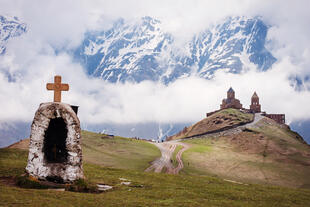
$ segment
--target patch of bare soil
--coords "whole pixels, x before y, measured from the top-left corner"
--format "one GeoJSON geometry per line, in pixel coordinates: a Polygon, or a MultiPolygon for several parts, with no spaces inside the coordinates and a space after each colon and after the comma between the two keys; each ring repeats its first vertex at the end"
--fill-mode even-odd
{"type": "Polygon", "coordinates": [[[19,149],[28,150],[29,148],[30,139],[28,137],[27,139],[21,140],[20,141],[9,146],[6,148],[10,148],[19,149]]]}
{"type": "Polygon", "coordinates": [[[295,164],[308,165],[310,166],[310,158],[309,154],[303,152],[285,143],[281,145],[275,140],[267,137],[260,133],[248,131],[245,131],[238,134],[222,137],[236,149],[242,153],[251,154],[260,154],[265,157],[269,156],[268,157],[273,159],[279,162],[291,163],[295,164]]]}
{"type": "Polygon", "coordinates": [[[266,144],[267,144],[267,138],[263,135],[259,133],[254,133],[245,131],[238,134],[231,135],[223,137],[222,138],[231,144],[235,147],[239,149],[241,152],[245,152],[251,154],[259,154],[264,152],[266,144]]]}
{"type": "Polygon", "coordinates": [[[14,177],[0,177],[0,183],[8,186],[16,186],[16,182],[14,177]]]}
{"type": "MultiPolygon", "coordinates": [[[[216,113],[212,115],[211,116],[204,119],[191,126],[185,128],[177,134],[170,137],[166,140],[171,140],[194,136],[203,134],[214,131],[223,129],[223,130],[229,127],[237,126],[241,124],[245,124],[252,121],[250,118],[248,119],[245,118],[232,113],[216,113]]],[[[240,112],[238,113],[242,113],[244,112],[240,112]]]]}

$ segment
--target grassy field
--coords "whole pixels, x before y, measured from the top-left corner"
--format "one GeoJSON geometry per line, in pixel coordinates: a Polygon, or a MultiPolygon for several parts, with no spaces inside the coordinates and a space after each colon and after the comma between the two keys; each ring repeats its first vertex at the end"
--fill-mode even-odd
{"type": "Polygon", "coordinates": [[[260,127],[251,129],[236,135],[232,135],[224,137],[213,137],[203,136],[199,138],[183,141],[192,147],[184,152],[182,157],[185,163],[190,163],[190,165],[185,165],[185,168],[180,172],[190,175],[210,175],[241,182],[267,184],[304,188],[310,188],[310,147],[296,138],[296,134],[292,132],[287,128],[276,124],[271,120],[267,119],[263,119],[258,123],[260,127]]]}
{"type": "Polygon", "coordinates": [[[114,138],[109,137],[105,135],[84,131],[82,133],[82,147],[84,156],[84,160],[90,163],[96,164],[107,167],[138,170],[142,171],[148,167],[150,162],[161,156],[159,149],[155,146],[146,141],[124,138],[115,136],[114,138]]]}
{"type": "Polygon", "coordinates": [[[310,202],[310,191],[303,189],[292,189],[288,188],[259,185],[245,185],[232,183],[216,178],[204,176],[172,175],[140,172],[135,170],[109,168],[87,162],[84,162],[84,169],[87,179],[92,182],[105,183],[115,187],[110,191],[99,194],[94,194],[67,192],[58,192],[50,190],[45,190],[25,189],[7,185],[3,183],[3,177],[19,175],[23,172],[26,164],[27,152],[17,149],[0,149],[0,206],[29,206],[33,207],[40,206],[48,207],[63,206],[93,206],[144,206],[225,206],[229,207],[234,206],[298,206],[302,207],[309,206],[310,202]],[[130,180],[132,184],[128,186],[119,184],[121,183],[120,177],[130,180]]]}

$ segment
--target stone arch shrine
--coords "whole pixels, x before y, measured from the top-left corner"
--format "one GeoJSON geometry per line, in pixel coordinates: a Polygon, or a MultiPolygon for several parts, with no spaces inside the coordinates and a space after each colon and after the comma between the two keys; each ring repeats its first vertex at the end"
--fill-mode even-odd
{"type": "Polygon", "coordinates": [[[71,182],[80,178],[84,178],[82,164],[81,133],[80,122],[77,116],[77,107],[71,106],[69,104],[61,103],[61,91],[65,91],[69,90],[69,85],[61,83],[61,76],[55,76],[55,84],[47,84],[47,90],[54,90],[54,102],[45,103],[41,103],[38,110],[36,112],[31,128],[28,162],[26,169],[27,173],[32,176],[42,180],[46,180],[64,183],[71,182]]]}

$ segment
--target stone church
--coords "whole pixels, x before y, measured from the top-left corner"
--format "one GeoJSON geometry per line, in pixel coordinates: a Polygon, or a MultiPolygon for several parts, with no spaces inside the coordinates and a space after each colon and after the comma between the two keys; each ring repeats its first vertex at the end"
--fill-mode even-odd
{"type": "Polygon", "coordinates": [[[247,109],[243,108],[241,103],[240,100],[235,98],[235,91],[234,91],[231,86],[227,92],[227,98],[226,98],[222,100],[222,104],[220,106],[220,110],[219,110],[205,114],[207,115],[207,117],[221,110],[231,108],[242,110],[249,113],[261,113],[262,115],[274,120],[275,121],[280,124],[285,124],[285,114],[267,114],[266,112],[262,112],[261,110],[261,106],[259,102],[259,98],[256,92],[255,91],[251,98],[251,102],[250,109],[247,109]]]}
{"type": "Polygon", "coordinates": [[[242,105],[239,100],[235,98],[235,92],[232,88],[231,86],[230,88],[227,92],[227,98],[222,100],[222,104],[220,106],[221,111],[222,109],[233,108],[238,109],[242,109],[242,105]]]}

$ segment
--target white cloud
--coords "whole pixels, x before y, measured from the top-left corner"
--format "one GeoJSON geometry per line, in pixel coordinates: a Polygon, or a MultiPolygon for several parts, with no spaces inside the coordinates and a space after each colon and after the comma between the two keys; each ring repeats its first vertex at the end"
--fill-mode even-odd
{"type": "MultiPolygon", "coordinates": [[[[256,90],[260,96],[263,109],[270,113],[286,113],[289,120],[305,118],[310,117],[310,113],[305,110],[310,104],[310,91],[296,92],[289,84],[288,77],[296,68],[287,59],[277,64],[269,72],[259,72],[251,71],[241,75],[229,74],[222,72],[218,72],[214,80],[210,81],[194,77],[181,79],[167,86],[162,84],[147,81],[137,84],[128,83],[122,84],[111,84],[98,79],[92,79],[87,77],[80,66],[72,63],[71,58],[66,54],[61,54],[57,56],[38,56],[38,60],[30,60],[29,64],[30,70],[23,71],[23,75],[16,83],[8,82],[2,74],[0,92],[1,100],[7,100],[0,103],[0,108],[7,109],[0,111],[1,120],[24,121],[30,121],[39,103],[52,100],[52,92],[46,91],[45,84],[52,81],[55,74],[63,75],[63,82],[68,82],[70,86],[70,92],[63,92],[63,102],[81,106],[79,115],[82,122],[89,123],[133,123],[157,121],[163,123],[196,121],[202,119],[206,112],[218,109],[222,98],[226,97],[226,91],[230,86],[234,87],[237,96],[246,108],[250,103],[251,94],[256,90]]],[[[4,59],[9,58],[5,55],[4,59]]]]}
{"type": "Polygon", "coordinates": [[[234,87],[236,94],[245,107],[249,107],[251,94],[256,90],[261,99],[263,109],[271,113],[286,113],[289,121],[300,119],[310,118],[310,112],[306,109],[310,104],[310,95],[308,91],[297,92],[290,85],[288,79],[290,75],[295,74],[305,75],[309,74],[310,58],[310,47],[308,41],[310,34],[307,1],[285,1],[247,1],[243,0],[233,1],[228,0],[216,1],[178,1],[147,1],[143,0],[123,1],[116,0],[110,1],[38,1],[0,1],[0,12],[4,13],[15,14],[28,24],[30,28],[28,34],[10,41],[6,55],[0,57],[0,109],[0,121],[31,121],[39,103],[52,100],[52,92],[46,91],[45,84],[52,81],[55,74],[63,75],[63,81],[70,84],[70,92],[63,92],[63,101],[71,104],[80,106],[79,115],[82,122],[87,123],[102,123],[113,122],[117,123],[150,122],[182,122],[197,121],[204,117],[206,112],[218,109],[221,101],[230,86],[234,87]],[[129,19],[148,15],[158,17],[163,23],[167,31],[179,36],[180,39],[187,39],[195,32],[205,28],[211,23],[229,15],[246,15],[250,16],[261,15],[272,27],[268,35],[270,42],[268,46],[278,60],[271,70],[262,73],[251,70],[245,74],[237,75],[218,72],[214,80],[209,81],[193,77],[179,80],[167,86],[161,84],[146,81],[138,84],[127,83],[123,84],[111,84],[98,79],[87,77],[81,66],[73,62],[69,54],[55,54],[54,48],[66,47],[71,48],[79,44],[85,31],[89,29],[106,28],[118,17],[129,19]],[[16,82],[9,82],[5,73],[15,74],[16,82]]]}

